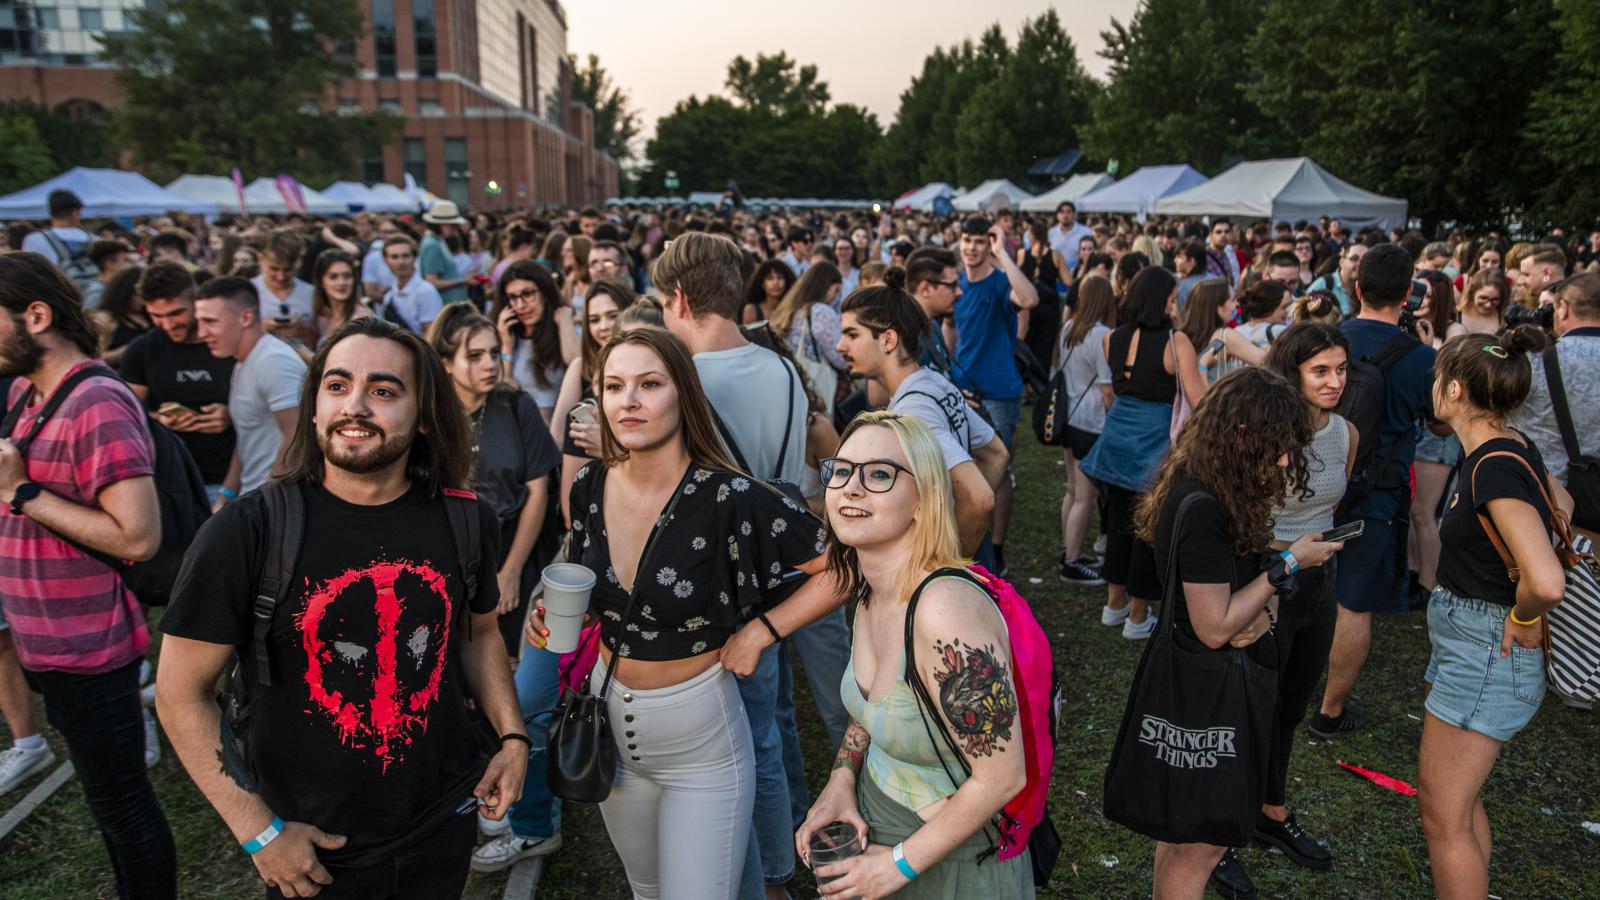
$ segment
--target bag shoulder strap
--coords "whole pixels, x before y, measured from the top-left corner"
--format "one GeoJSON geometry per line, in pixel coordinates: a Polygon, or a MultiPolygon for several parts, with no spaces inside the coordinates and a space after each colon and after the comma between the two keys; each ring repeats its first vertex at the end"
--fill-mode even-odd
{"type": "Polygon", "coordinates": [[[262,486],[260,493],[265,505],[266,526],[262,530],[263,541],[261,575],[253,605],[252,650],[259,684],[269,687],[272,683],[268,639],[275,610],[286,598],[292,582],[304,536],[306,514],[303,494],[298,484],[273,481],[262,486]]]}
{"type": "MultiPolygon", "coordinates": [[[[28,447],[45,425],[78,385],[92,378],[103,377],[120,381],[121,379],[108,369],[97,365],[91,365],[75,371],[61,382],[46,400],[26,435],[14,442],[19,453],[25,454],[28,447]]],[[[22,414],[34,390],[30,387],[12,410],[8,411],[4,425],[4,433],[9,436],[22,414]]]]}
{"type": "Polygon", "coordinates": [[[1171,612],[1171,605],[1176,602],[1181,594],[1181,583],[1178,571],[1179,539],[1183,532],[1183,526],[1191,508],[1203,498],[1215,499],[1212,495],[1204,491],[1197,491],[1186,496],[1180,504],[1174,518],[1169,546],[1168,565],[1164,586],[1163,606],[1160,615],[1169,630],[1176,631],[1175,615],[1171,612]]]}
{"type": "Polygon", "coordinates": [[[75,253],[59,236],[55,234],[53,229],[47,228],[41,232],[59,258],[62,269],[83,259],[87,259],[87,248],[75,253]]]}
{"type": "Polygon", "coordinates": [[[786,392],[787,396],[785,424],[782,442],[773,480],[782,480],[788,442],[792,433],[793,423],[795,371],[791,363],[778,356],[785,370],[787,378],[786,392]]]}
{"type": "MultiPolygon", "coordinates": [[[[665,510],[653,528],[640,555],[632,587],[629,592],[628,603],[618,627],[625,633],[635,606],[640,586],[648,569],[659,536],[668,526],[684,490],[695,469],[692,461],[665,510]]],[[[620,656],[614,651],[597,697],[603,702],[607,696],[620,656]]]]}
{"type": "Polygon", "coordinates": [[[1550,394],[1552,407],[1558,426],[1564,447],[1570,460],[1578,460],[1581,454],[1561,373],[1557,344],[1553,343],[1542,352],[1546,382],[1550,394]]]}
{"type": "Polygon", "coordinates": [[[1393,337],[1376,353],[1368,357],[1381,372],[1385,372],[1406,355],[1414,346],[1420,346],[1420,341],[1408,333],[1403,333],[1393,337]]]}
{"type": "MultiPolygon", "coordinates": [[[[1563,568],[1569,568],[1576,562],[1576,555],[1572,549],[1572,536],[1566,515],[1553,501],[1546,482],[1521,455],[1503,450],[1485,454],[1475,465],[1471,474],[1471,485],[1474,503],[1476,507],[1476,477],[1482,464],[1490,458],[1502,456],[1513,458],[1531,474],[1537,484],[1550,512],[1547,524],[1562,543],[1554,548],[1563,568]]],[[[1506,569],[1509,580],[1514,584],[1519,582],[1520,570],[1500,535],[1491,517],[1482,512],[1475,512],[1479,522],[1506,569]]]]}
{"type": "Polygon", "coordinates": [[[482,534],[477,495],[470,491],[445,487],[441,492],[455,545],[457,558],[461,560],[466,594],[464,608],[469,605],[478,592],[480,581],[482,534]]]}

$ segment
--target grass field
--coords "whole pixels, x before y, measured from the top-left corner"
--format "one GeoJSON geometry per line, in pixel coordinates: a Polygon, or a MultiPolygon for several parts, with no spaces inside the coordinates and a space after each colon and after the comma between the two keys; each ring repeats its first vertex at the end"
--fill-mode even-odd
{"type": "MultiPolygon", "coordinates": [[[[1098,624],[1101,589],[1067,589],[1055,576],[1061,475],[1058,456],[1019,434],[1018,507],[1006,549],[1015,584],[1030,600],[1053,641],[1067,696],[1051,808],[1065,845],[1054,883],[1041,897],[1148,897],[1153,843],[1106,822],[1100,814],[1102,779],[1140,647],[1098,624]]],[[[1372,657],[1357,691],[1369,713],[1369,727],[1330,745],[1302,733],[1291,768],[1290,804],[1307,830],[1327,841],[1336,857],[1333,872],[1320,874],[1294,868],[1277,852],[1249,849],[1242,858],[1265,898],[1407,898],[1432,896],[1426,851],[1414,799],[1378,788],[1335,767],[1341,759],[1415,783],[1428,644],[1421,612],[1379,620],[1372,657]]],[[[1600,898],[1600,837],[1583,826],[1600,821],[1600,719],[1549,701],[1503,756],[1489,783],[1485,800],[1496,837],[1490,889],[1500,898],[1600,898]]],[[[114,897],[104,850],[77,788],[70,785],[34,814],[0,853],[0,898],[32,899],[114,897]]],[[[178,841],[182,895],[187,898],[253,897],[262,893],[253,869],[168,751],[152,774],[178,841]]],[[[625,881],[596,809],[567,807],[563,849],[550,860],[541,885],[541,897],[604,900],[628,896],[625,881]]],[[[813,711],[803,720],[814,789],[825,774],[832,756],[813,711]]],[[[472,879],[468,897],[499,897],[506,880],[504,875],[472,879]]],[[[23,796],[25,787],[0,800],[0,815],[23,796]]],[[[795,896],[816,896],[806,881],[794,884],[795,896]]],[[[803,717],[812,709],[806,697],[799,702],[803,717]]]]}

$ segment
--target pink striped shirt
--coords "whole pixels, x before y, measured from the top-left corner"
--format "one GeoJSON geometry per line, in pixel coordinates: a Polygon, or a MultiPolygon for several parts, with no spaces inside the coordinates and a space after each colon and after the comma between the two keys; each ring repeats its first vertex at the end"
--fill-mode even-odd
{"type": "MultiPolygon", "coordinates": [[[[117,669],[140,657],[150,645],[149,633],[142,608],[116,572],[77,549],[29,517],[0,509],[0,598],[23,668],[93,674],[117,669]]],[[[117,481],[154,474],[154,447],[141,406],[128,388],[110,379],[94,378],[77,385],[26,450],[28,477],[48,491],[85,506],[97,507],[97,493],[117,481]]],[[[38,405],[24,413],[13,432],[17,438],[26,435],[37,417],[38,405]]],[[[12,408],[32,386],[23,378],[13,384],[5,408],[12,408]]],[[[104,363],[91,359],[70,370],[104,363]]]]}

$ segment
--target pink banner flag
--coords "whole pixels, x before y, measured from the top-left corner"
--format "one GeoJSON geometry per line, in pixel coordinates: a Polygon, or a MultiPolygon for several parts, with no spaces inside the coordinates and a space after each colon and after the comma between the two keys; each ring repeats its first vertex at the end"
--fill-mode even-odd
{"type": "Polygon", "coordinates": [[[248,205],[246,199],[246,195],[244,182],[241,171],[236,167],[231,171],[231,177],[236,189],[240,209],[242,214],[248,214],[248,205]]]}
{"type": "Polygon", "coordinates": [[[305,213],[307,211],[299,183],[292,176],[285,174],[279,174],[275,180],[276,187],[291,212],[305,213]]]}

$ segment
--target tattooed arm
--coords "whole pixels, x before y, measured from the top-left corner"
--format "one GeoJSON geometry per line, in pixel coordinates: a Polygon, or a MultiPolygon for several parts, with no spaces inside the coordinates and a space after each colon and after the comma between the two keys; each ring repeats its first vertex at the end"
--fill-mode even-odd
{"type": "Polygon", "coordinates": [[[828,783],[808,813],[804,822],[796,832],[796,847],[798,855],[809,864],[810,839],[815,832],[834,822],[841,821],[853,824],[864,842],[869,829],[860,813],[856,795],[857,780],[871,740],[868,731],[858,722],[852,721],[848,727],[836,756],[828,783]]]}
{"type": "MultiPolygon", "coordinates": [[[[1025,765],[1009,641],[1004,622],[990,599],[974,585],[954,579],[940,579],[926,587],[916,613],[914,640],[917,670],[945,724],[971,769],[971,775],[950,798],[921,811],[926,823],[903,843],[907,861],[919,872],[924,872],[983,826],[1025,785],[1025,765]]],[[[960,766],[936,733],[935,740],[952,773],[959,774],[960,766]]]]}
{"type": "Polygon", "coordinates": [[[852,721],[845,734],[833,765],[834,770],[848,769],[852,776],[858,775],[863,764],[866,752],[870,744],[870,734],[859,723],[852,721]]]}

